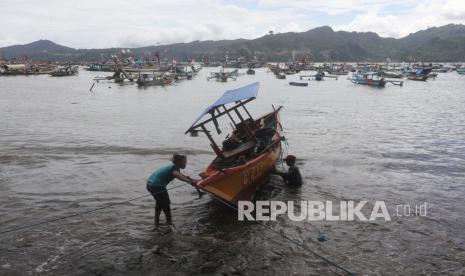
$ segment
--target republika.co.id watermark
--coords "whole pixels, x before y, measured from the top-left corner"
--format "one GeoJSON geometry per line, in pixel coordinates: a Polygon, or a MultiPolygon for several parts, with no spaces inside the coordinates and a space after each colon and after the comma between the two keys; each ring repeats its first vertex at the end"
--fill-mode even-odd
{"type": "Polygon", "coordinates": [[[248,201],[238,201],[238,220],[242,221],[246,220],[255,221],[275,221],[279,215],[287,215],[290,220],[297,221],[320,221],[324,220],[331,221],[373,221],[378,220],[391,221],[391,217],[427,216],[427,203],[395,205],[390,214],[384,201],[376,201],[372,204],[367,204],[367,201],[341,201],[334,205],[332,201],[301,201],[300,204],[290,201],[286,202],[280,201],[258,201],[254,202],[248,201]]]}

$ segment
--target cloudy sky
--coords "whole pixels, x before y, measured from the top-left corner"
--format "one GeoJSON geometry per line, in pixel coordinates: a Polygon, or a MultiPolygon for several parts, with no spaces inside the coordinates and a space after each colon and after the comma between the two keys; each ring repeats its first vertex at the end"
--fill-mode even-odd
{"type": "Polygon", "coordinates": [[[329,0],[325,1],[281,0],[134,0],[81,0],[75,1],[53,0],[0,0],[0,47],[16,44],[24,44],[40,39],[48,39],[60,44],[76,48],[131,47],[201,40],[211,40],[245,38],[249,39],[262,36],[270,30],[277,32],[299,32],[325,25],[331,26],[334,30],[357,31],[373,31],[380,35],[399,38],[421,29],[453,23],[465,23],[465,0],[400,0],[329,0]]]}

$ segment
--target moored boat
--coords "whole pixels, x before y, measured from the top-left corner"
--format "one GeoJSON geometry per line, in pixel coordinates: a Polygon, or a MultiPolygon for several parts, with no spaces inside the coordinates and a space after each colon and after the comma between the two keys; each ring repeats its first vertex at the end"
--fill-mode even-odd
{"type": "Polygon", "coordinates": [[[419,81],[426,81],[428,78],[428,76],[424,75],[413,75],[406,77],[410,80],[419,81]]]}
{"type": "Polygon", "coordinates": [[[155,75],[141,74],[136,81],[139,86],[143,86],[164,85],[168,85],[172,83],[174,79],[170,77],[165,75],[155,75]]]}
{"type": "Polygon", "coordinates": [[[368,72],[366,73],[360,74],[356,74],[349,80],[353,82],[353,83],[365,85],[380,87],[384,87],[386,83],[383,77],[377,77],[378,73],[376,72],[368,72]]]}
{"type": "Polygon", "coordinates": [[[221,69],[220,72],[212,72],[210,77],[207,78],[207,81],[211,79],[215,79],[220,82],[228,82],[226,81],[230,78],[234,80],[236,80],[236,77],[239,76],[238,69],[228,72],[225,72],[224,69],[221,69]]]}
{"type": "Polygon", "coordinates": [[[323,71],[318,71],[314,76],[315,80],[319,81],[323,80],[323,78],[325,75],[323,71]]]}
{"type": "Polygon", "coordinates": [[[380,71],[380,76],[387,78],[401,78],[404,76],[400,73],[395,72],[391,71],[380,71]]]}
{"type": "Polygon", "coordinates": [[[50,74],[55,68],[55,66],[47,64],[0,64],[0,75],[10,76],[25,75],[29,75],[50,74]]]}
{"type": "Polygon", "coordinates": [[[278,72],[280,73],[275,74],[277,79],[286,79],[286,74],[282,72],[278,72]]]}
{"type": "Polygon", "coordinates": [[[332,75],[347,75],[349,72],[350,71],[340,70],[327,70],[328,73],[332,75]]]}
{"type": "Polygon", "coordinates": [[[300,86],[304,87],[309,85],[308,84],[307,82],[289,82],[289,85],[294,86],[300,86]]]}
{"type": "Polygon", "coordinates": [[[338,77],[336,76],[329,76],[325,74],[322,70],[318,70],[316,74],[312,75],[304,75],[300,76],[300,80],[305,79],[303,78],[313,79],[318,81],[322,81],[325,77],[328,78],[332,78],[337,80],[338,77]]]}
{"type": "Polygon", "coordinates": [[[199,132],[205,133],[216,156],[205,171],[201,173],[202,180],[197,183],[197,187],[230,204],[237,205],[238,201],[245,200],[252,200],[257,189],[265,182],[279,157],[281,151],[282,127],[279,118],[280,107],[254,120],[244,105],[256,98],[259,87],[259,82],[244,87],[227,91],[212,105],[205,109],[186,132],[194,136],[199,132]],[[233,124],[234,129],[222,143],[222,148],[219,147],[205,125],[212,122],[217,132],[221,134],[217,119],[227,114],[233,124]],[[208,114],[210,118],[203,119],[208,114]],[[225,106],[233,104],[230,108],[225,106]],[[233,118],[233,114],[238,117],[233,118]]]}
{"type": "Polygon", "coordinates": [[[410,71],[403,73],[407,75],[407,79],[417,81],[425,81],[430,77],[436,77],[433,75],[431,75],[432,68],[419,68],[414,71],[410,71]]]}
{"type": "Polygon", "coordinates": [[[56,77],[65,76],[69,76],[74,75],[78,73],[78,66],[74,66],[68,65],[69,66],[64,66],[58,67],[50,73],[51,76],[56,77]]]}

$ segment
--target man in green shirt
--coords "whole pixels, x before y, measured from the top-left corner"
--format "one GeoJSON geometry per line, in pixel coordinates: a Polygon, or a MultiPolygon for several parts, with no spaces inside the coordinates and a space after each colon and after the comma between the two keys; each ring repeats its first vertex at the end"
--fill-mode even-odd
{"type": "Polygon", "coordinates": [[[165,215],[167,220],[167,224],[172,224],[170,204],[169,194],[168,193],[166,187],[170,182],[176,178],[184,182],[189,183],[194,186],[198,181],[194,180],[187,176],[183,175],[180,171],[181,169],[185,169],[186,165],[187,159],[185,155],[178,154],[174,154],[172,158],[172,164],[170,164],[160,168],[151,174],[147,181],[147,190],[151,193],[155,200],[155,226],[159,226],[159,220],[162,210],[165,215]]]}

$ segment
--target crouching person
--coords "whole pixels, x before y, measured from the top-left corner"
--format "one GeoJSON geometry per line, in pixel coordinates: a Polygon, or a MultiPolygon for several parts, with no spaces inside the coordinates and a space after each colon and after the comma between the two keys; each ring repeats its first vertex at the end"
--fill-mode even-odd
{"type": "Polygon", "coordinates": [[[300,187],[302,184],[302,177],[300,171],[296,165],[296,157],[293,155],[289,155],[284,159],[289,168],[287,172],[282,172],[276,170],[276,169],[271,173],[275,174],[280,175],[284,180],[287,185],[291,187],[300,187]]]}

